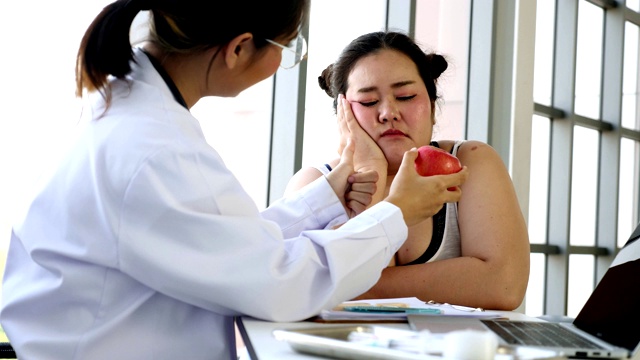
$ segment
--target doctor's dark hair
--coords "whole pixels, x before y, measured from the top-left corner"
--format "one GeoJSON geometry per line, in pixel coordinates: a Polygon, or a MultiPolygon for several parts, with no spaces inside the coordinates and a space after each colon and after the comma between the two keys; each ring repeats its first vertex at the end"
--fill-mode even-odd
{"type": "Polygon", "coordinates": [[[408,35],[398,32],[388,31],[390,32],[374,32],[362,35],[355,39],[348,45],[344,49],[336,61],[327,67],[318,78],[319,85],[328,95],[334,99],[333,106],[335,111],[337,106],[337,98],[339,94],[346,94],[348,87],[348,77],[358,61],[365,57],[386,49],[398,51],[409,57],[416,65],[420,76],[425,85],[430,98],[433,117],[436,102],[440,97],[437,90],[437,80],[448,67],[446,59],[441,55],[433,53],[425,53],[408,35]]]}
{"type": "Polygon", "coordinates": [[[252,33],[255,46],[261,48],[267,45],[266,39],[273,39],[293,37],[308,15],[309,0],[237,0],[220,2],[215,0],[117,0],[104,8],[89,26],[81,42],[76,61],[76,95],[81,97],[84,89],[88,91],[98,90],[109,104],[111,97],[107,79],[109,75],[122,79],[131,71],[131,63],[133,56],[130,39],[130,30],[133,20],[140,11],[150,10],[150,23],[149,40],[155,43],[167,54],[182,54],[187,55],[205,51],[219,45],[223,45],[242,33],[252,33]]]}

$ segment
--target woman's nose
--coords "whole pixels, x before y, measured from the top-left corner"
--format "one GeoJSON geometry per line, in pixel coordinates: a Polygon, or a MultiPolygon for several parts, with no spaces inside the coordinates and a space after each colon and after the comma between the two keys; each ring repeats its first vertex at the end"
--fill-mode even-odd
{"type": "Polygon", "coordinates": [[[381,123],[385,123],[388,121],[398,121],[399,117],[399,113],[397,107],[396,107],[392,104],[388,103],[384,103],[379,109],[380,109],[379,116],[379,122],[381,123]]]}

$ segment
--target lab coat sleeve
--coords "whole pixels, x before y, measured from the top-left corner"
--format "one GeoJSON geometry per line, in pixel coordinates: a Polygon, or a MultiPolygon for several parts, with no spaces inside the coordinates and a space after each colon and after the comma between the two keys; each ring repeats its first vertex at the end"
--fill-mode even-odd
{"type": "Polygon", "coordinates": [[[284,237],[294,237],[306,230],[324,229],[331,223],[339,223],[341,224],[349,220],[342,204],[329,184],[325,177],[320,177],[310,184],[286,197],[279,199],[262,212],[262,217],[269,220],[276,221],[279,225],[283,233],[284,237]]]}
{"type": "Polygon", "coordinates": [[[188,303],[223,314],[244,314],[269,320],[286,321],[302,320],[338,303],[364,292],[378,280],[381,272],[406,238],[407,229],[399,209],[390,203],[383,202],[362,213],[337,230],[307,230],[293,235],[291,229],[312,228],[311,222],[319,226],[341,212],[335,209],[335,199],[323,200],[328,190],[326,180],[318,181],[316,189],[300,195],[298,199],[276,205],[270,220],[263,218],[252,200],[218,158],[200,153],[161,151],[142,165],[130,183],[123,200],[118,240],[119,269],[154,290],[188,303]],[[280,216],[288,229],[286,238],[278,221],[280,216]],[[301,215],[297,215],[301,203],[311,204],[301,215]],[[300,225],[296,225],[295,217],[300,216],[300,225]]]}

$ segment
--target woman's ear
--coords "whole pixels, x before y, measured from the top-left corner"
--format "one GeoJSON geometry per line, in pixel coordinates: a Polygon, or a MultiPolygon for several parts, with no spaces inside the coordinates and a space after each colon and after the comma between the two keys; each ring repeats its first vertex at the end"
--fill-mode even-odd
{"type": "Polygon", "coordinates": [[[226,64],[229,69],[233,69],[237,64],[243,62],[251,56],[254,52],[255,47],[253,43],[253,33],[244,33],[237,36],[230,41],[226,46],[224,50],[224,59],[226,64]]]}

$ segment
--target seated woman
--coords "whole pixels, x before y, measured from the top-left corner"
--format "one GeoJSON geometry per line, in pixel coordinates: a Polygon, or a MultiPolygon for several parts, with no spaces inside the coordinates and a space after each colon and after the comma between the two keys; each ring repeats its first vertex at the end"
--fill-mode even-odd
{"type": "MultiPolygon", "coordinates": [[[[344,148],[348,136],[357,140],[354,161],[356,171],[375,171],[379,175],[375,192],[368,197],[356,188],[345,196],[358,196],[357,200],[347,198],[356,214],[384,198],[407,150],[429,144],[439,147],[455,155],[469,170],[469,177],[461,187],[462,197],[458,203],[449,203],[436,215],[410,228],[407,240],[376,284],[356,299],[410,297],[482,308],[513,310],[523,302],[529,275],[529,245],[527,229],[509,174],[502,160],[492,147],[479,141],[432,140],[435,104],[438,99],[437,79],[447,67],[446,58],[436,54],[427,54],[408,36],[395,32],[375,32],[358,37],[346,47],[336,62],[325,69],[319,79],[320,86],[334,101],[341,136],[340,149],[344,148]]],[[[340,161],[337,157],[321,166],[301,169],[290,181],[287,191],[297,190],[331,170],[340,161]]]]}

